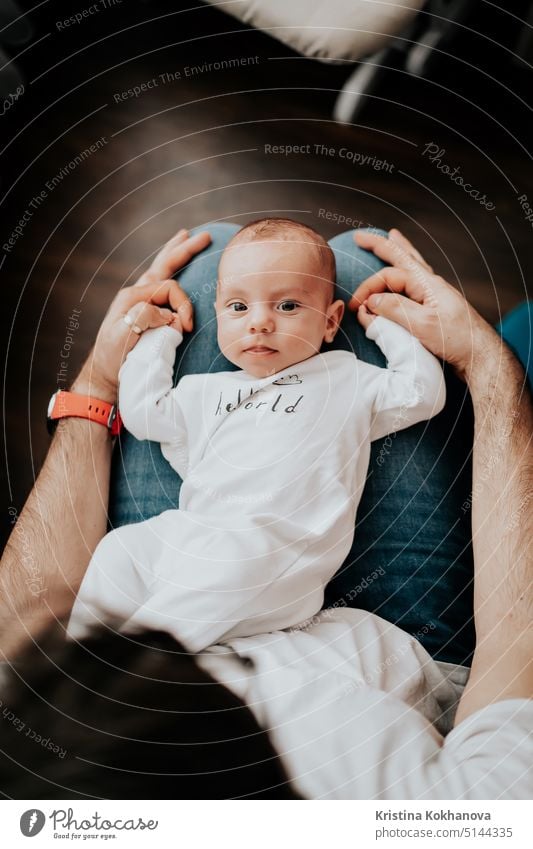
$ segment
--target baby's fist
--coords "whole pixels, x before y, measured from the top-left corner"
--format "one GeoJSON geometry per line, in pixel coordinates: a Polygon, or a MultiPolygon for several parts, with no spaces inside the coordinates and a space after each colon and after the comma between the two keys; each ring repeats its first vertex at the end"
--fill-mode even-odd
{"type": "Polygon", "coordinates": [[[170,321],[168,326],[174,329],[183,335],[184,333],[183,326],[178,313],[173,313],[170,321]]]}
{"type": "Polygon", "coordinates": [[[359,308],[357,312],[357,317],[359,322],[363,327],[366,330],[375,319],[377,316],[369,312],[364,303],[359,308]]]}

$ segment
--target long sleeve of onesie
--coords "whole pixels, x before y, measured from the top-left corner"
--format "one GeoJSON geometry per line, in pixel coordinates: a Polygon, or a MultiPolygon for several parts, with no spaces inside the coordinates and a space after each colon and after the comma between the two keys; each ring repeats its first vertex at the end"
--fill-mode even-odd
{"type": "Polygon", "coordinates": [[[375,341],[387,359],[387,369],[377,369],[381,374],[376,375],[377,387],[373,408],[373,414],[371,430],[371,440],[379,439],[388,434],[408,427],[418,422],[429,419],[441,411],[445,403],[445,384],[442,369],[438,361],[419,341],[400,325],[383,317],[376,317],[366,331],[367,337],[375,341]]]}
{"type": "Polygon", "coordinates": [[[186,425],[177,390],[173,385],[173,371],[176,349],[183,339],[182,333],[169,327],[161,327],[145,331],[137,344],[128,355],[119,373],[119,407],[121,416],[128,431],[139,440],[159,441],[164,457],[171,448],[173,465],[183,478],[187,469],[188,443],[186,425]]]}

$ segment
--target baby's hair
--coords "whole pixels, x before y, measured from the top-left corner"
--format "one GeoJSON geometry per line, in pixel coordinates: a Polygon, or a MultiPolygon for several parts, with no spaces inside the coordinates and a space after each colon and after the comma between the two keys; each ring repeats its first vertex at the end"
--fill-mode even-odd
{"type": "Polygon", "coordinates": [[[333,297],[336,274],[335,256],[327,241],[315,230],[311,227],[295,220],[286,218],[261,218],[247,224],[235,234],[228,244],[226,249],[240,242],[246,242],[284,238],[300,243],[308,244],[316,253],[317,258],[322,267],[322,276],[324,280],[332,282],[331,297],[333,297]]]}

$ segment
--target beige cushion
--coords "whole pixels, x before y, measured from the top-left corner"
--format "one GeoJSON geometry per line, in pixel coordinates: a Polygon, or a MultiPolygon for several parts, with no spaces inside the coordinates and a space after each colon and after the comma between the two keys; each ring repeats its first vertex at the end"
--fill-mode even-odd
{"type": "Polygon", "coordinates": [[[217,7],[250,25],[263,30],[305,56],[318,59],[346,59],[355,61],[380,49],[386,45],[389,36],[399,34],[424,4],[425,0],[388,0],[286,0],[231,0],[231,2],[213,2],[217,7]]]}

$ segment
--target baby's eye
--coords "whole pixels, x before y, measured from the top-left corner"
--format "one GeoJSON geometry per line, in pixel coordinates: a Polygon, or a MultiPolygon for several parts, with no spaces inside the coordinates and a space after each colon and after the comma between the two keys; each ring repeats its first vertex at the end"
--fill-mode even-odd
{"type": "Polygon", "coordinates": [[[241,302],[234,302],[229,305],[228,309],[231,311],[239,312],[241,311],[245,311],[247,308],[245,304],[241,302]]]}
{"type": "Polygon", "coordinates": [[[287,300],[282,302],[278,305],[278,309],[283,312],[291,312],[298,308],[299,304],[294,301],[287,300]]]}

